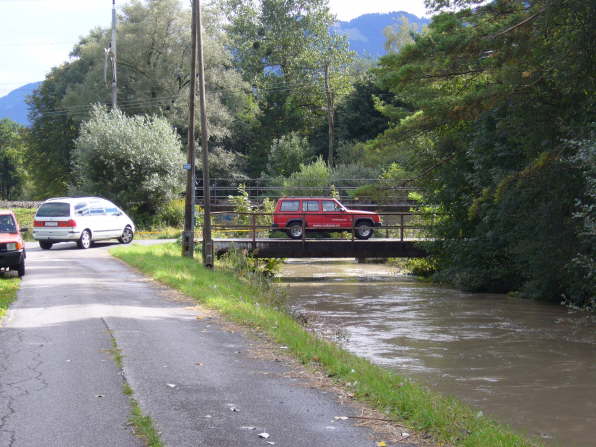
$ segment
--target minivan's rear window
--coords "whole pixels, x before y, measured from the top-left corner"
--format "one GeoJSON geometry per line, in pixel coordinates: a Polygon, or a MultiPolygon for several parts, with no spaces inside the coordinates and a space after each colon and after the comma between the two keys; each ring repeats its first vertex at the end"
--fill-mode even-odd
{"type": "Polygon", "coordinates": [[[70,203],[52,202],[50,203],[46,203],[41,205],[37,212],[36,217],[70,217],[70,203]]]}

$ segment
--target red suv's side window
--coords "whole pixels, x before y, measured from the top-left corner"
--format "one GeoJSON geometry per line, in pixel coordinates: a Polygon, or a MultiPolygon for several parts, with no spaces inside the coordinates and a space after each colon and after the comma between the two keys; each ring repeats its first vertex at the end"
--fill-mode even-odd
{"type": "Polygon", "coordinates": [[[281,204],[280,211],[286,211],[284,212],[295,211],[299,211],[299,206],[300,202],[297,200],[292,200],[290,201],[283,201],[281,204]]]}
{"type": "Polygon", "coordinates": [[[315,201],[309,200],[307,201],[303,201],[303,211],[317,212],[320,211],[319,201],[315,201]]]}
{"type": "Polygon", "coordinates": [[[340,211],[341,211],[341,209],[337,204],[337,203],[331,200],[323,200],[322,203],[323,207],[323,211],[327,212],[340,211]]]}

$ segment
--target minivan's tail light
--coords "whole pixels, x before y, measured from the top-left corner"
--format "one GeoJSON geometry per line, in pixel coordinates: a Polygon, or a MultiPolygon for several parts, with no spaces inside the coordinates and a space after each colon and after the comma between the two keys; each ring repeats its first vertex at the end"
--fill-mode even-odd
{"type": "Polygon", "coordinates": [[[76,221],[72,219],[71,219],[67,221],[62,221],[58,222],[58,226],[61,227],[76,227],[76,221]]]}
{"type": "Polygon", "coordinates": [[[73,219],[71,219],[67,221],[47,221],[34,220],[34,227],[76,227],[76,221],[73,219]]]}

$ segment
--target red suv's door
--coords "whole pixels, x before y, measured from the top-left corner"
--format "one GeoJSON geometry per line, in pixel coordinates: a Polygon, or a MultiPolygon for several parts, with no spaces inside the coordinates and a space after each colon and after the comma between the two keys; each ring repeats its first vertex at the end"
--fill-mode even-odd
{"type": "Polygon", "coordinates": [[[321,214],[320,200],[302,200],[302,210],[305,214],[307,228],[321,228],[323,221],[323,217],[321,214]]]}
{"type": "Polygon", "coordinates": [[[331,199],[327,200],[322,200],[322,207],[324,214],[325,226],[329,228],[351,228],[352,224],[351,221],[351,217],[340,205],[337,201],[331,199]]]}

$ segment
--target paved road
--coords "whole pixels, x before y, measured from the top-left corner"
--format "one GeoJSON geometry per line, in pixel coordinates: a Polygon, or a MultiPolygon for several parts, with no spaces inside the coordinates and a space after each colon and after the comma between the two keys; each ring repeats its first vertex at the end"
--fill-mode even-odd
{"type": "Polygon", "coordinates": [[[130,384],[144,413],[151,416],[165,444],[172,447],[199,446],[265,446],[269,445],[297,447],[375,446],[372,433],[347,421],[335,421],[334,416],[352,415],[355,410],[341,406],[331,394],[309,388],[284,375],[289,371],[282,363],[254,358],[249,352],[253,341],[227,330],[214,319],[199,319],[192,305],[133,271],[107,253],[108,244],[81,251],[72,244],[59,244],[47,252],[32,247],[28,249],[27,270],[18,297],[0,331],[0,447],[73,447],[98,446],[123,447],[143,445],[127,423],[131,405],[121,389],[125,380],[130,384]],[[122,351],[124,375],[116,365],[111,353],[113,337],[122,351]],[[263,432],[271,434],[267,441],[257,436],[263,432]]]}

